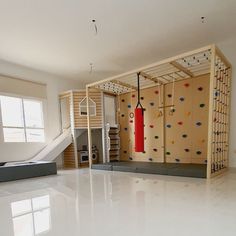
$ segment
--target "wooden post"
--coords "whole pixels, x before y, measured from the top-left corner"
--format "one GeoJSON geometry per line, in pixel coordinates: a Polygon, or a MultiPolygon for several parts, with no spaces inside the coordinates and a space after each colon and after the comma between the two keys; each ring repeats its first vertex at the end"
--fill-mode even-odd
{"type": "Polygon", "coordinates": [[[214,89],[215,69],[215,60],[216,52],[215,45],[212,45],[211,50],[211,58],[210,77],[209,96],[209,109],[208,128],[208,136],[207,155],[207,177],[208,179],[211,178],[212,166],[212,150],[213,132],[213,107],[214,99],[213,95],[214,89]]]}
{"type": "Polygon", "coordinates": [[[89,86],[86,86],[86,90],[87,106],[87,123],[88,139],[88,144],[89,160],[89,166],[91,170],[92,164],[92,137],[91,132],[90,117],[89,101],[89,86]]]}
{"type": "Polygon", "coordinates": [[[163,162],[166,163],[166,121],[165,123],[166,117],[166,110],[164,109],[165,103],[165,86],[163,83],[160,87],[160,91],[158,91],[162,93],[161,95],[163,96],[160,96],[162,100],[161,103],[163,107],[162,110],[162,126],[163,124],[162,131],[162,148],[163,162]]]}
{"type": "Polygon", "coordinates": [[[73,148],[75,161],[75,168],[79,168],[78,158],[77,147],[76,133],[75,126],[74,108],[74,98],[73,91],[71,91],[70,100],[70,111],[71,115],[70,113],[71,123],[71,128],[73,144],[73,148]]]}

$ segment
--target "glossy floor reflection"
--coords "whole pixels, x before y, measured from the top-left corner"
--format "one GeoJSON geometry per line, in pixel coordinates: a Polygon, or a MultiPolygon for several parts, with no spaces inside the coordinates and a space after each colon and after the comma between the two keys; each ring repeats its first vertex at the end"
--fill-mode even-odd
{"type": "Polygon", "coordinates": [[[89,170],[60,171],[58,176],[53,176],[19,181],[0,184],[0,236],[33,236],[38,235],[49,236],[96,236],[116,236],[120,235],[129,236],[158,236],[179,236],[200,236],[236,236],[236,172],[232,170],[222,177],[209,181],[201,179],[139,174],[89,170]]]}

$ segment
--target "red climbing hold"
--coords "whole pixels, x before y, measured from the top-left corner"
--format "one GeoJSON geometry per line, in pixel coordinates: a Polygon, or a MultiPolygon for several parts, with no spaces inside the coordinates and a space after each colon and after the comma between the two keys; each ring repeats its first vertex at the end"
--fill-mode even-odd
{"type": "Polygon", "coordinates": [[[190,86],[189,83],[185,83],[184,85],[185,87],[189,87],[190,86]]]}
{"type": "Polygon", "coordinates": [[[178,125],[183,125],[183,123],[184,122],[180,121],[179,120],[178,125]]]}
{"type": "Polygon", "coordinates": [[[131,123],[133,123],[133,120],[128,121],[131,123]]]}
{"type": "Polygon", "coordinates": [[[134,95],[133,93],[132,98],[135,98],[135,94],[134,95]]]}
{"type": "Polygon", "coordinates": [[[159,91],[157,90],[156,89],[155,94],[159,94],[159,91]]]}

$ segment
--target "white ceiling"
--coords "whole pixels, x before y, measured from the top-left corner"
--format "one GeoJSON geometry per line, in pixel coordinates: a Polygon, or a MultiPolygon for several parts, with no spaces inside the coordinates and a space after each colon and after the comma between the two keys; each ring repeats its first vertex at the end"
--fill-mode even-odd
{"type": "Polygon", "coordinates": [[[65,77],[90,82],[127,71],[177,54],[186,51],[210,44],[222,41],[236,35],[236,0],[108,0],[0,0],[0,59],[37,69],[65,77]],[[91,20],[96,18],[99,34],[95,35],[91,20]],[[94,65],[94,70],[92,74],[89,73],[91,61],[94,65]],[[206,16],[205,24],[201,24],[201,16],[206,16]]]}

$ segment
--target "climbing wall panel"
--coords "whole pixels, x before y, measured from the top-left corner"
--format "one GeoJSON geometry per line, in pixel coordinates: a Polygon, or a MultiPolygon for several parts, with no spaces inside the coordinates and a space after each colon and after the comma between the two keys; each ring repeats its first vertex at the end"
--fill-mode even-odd
{"type": "Polygon", "coordinates": [[[176,82],[173,94],[173,84],[171,83],[164,85],[164,91],[158,86],[141,90],[141,102],[144,108],[144,119],[145,153],[134,153],[134,123],[133,114],[137,99],[137,92],[120,95],[118,99],[120,108],[119,117],[121,132],[120,131],[121,143],[121,160],[145,161],[179,163],[197,163],[206,164],[207,156],[208,126],[209,83],[209,74],[202,76],[196,77],[176,82]],[[164,101],[165,109],[158,109],[158,107],[163,107],[163,99],[164,101]],[[164,113],[161,117],[159,113],[161,111],[164,113]],[[171,108],[175,109],[171,114],[171,108]],[[165,133],[165,138],[163,139],[165,133]]]}
{"type": "Polygon", "coordinates": [[[165,146],[166,162],[177,163],[206,163],[207,157],[207,147],[208,125],[209,81],[209,74],[204,76],[196,77],[181,81],[175,83],[174,102],[173,101],[173,83],[165,85],[165,106],[174,105],[174,112],[170,114],[170,109],[168,106],[165,110],[165,146]]]}
{"type": "Polygon", "coordinates": [[[218,172],[219,173],[228,166],[228,157],[229,135],[229,114],[231,86],[231,68],[222,60],[220,56],[216,55],[215,60],[214,72],[213,83],[213,97],[212,118],[211,116],[212,121],[212,125],[211,162],[211,173],[213,174],[218,172]]]}
{"type": "MultiPolygon", "coordinates": [[[[77,91],[73,92],[73,104],[74,118],[74,122],[75,128],[86,128],[87,126],[87,116],[81,116],[79,111],[79,107],[80,103],[86,96],[86,92],[84,91],[77,91]]],[[[102,93],[98,91],[91,91],[89,94],[90,98],[96,103],[96,116],[90,116],[91,129],[92,128],[97,128],[102,127],[102,93]]]]}
{"type": "Polygon", "coordinates": [[[137,92],[129,93],[118,96],[119,110],[120,134],[121,146],[121,160],[146,161],[163,162],[164,158],[163,151],[163,141],[162,137],[163,127],[163,117],[158,117],[158,106],[163,106],[162,99],[162,90],[160,86],[150,88],[141,90],[141,102],[145,110],[144,113],[144,121],[145,151],[142,153],[135,153],[134,150],[135,146],[134,139],[134,111],[137,101],[137,92]]]}

